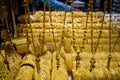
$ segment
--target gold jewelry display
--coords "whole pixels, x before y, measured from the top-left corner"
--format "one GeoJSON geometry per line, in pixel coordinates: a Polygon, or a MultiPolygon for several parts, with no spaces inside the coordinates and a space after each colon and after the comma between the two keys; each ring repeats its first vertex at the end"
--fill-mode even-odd
{"type": "MultiPolygon", "coordinates": [[[[112,28],[113,23],[112,19],[115,15],[112,15],[112,4],[113,6],[112,0],[110,0],[110,13],[111,14],[107,15],[109,18],[109,20],[106,19],[106,12],[108,4],[108,0],[105,0],[104,5],[104,11],[96,12],[94,12],[93,4],[94,0],[90,0],[88,4],[88,12],[76,11],[67,12],[65,7],[65,11],[53,11],[52,12],[50,3],[51,4],[50,0],[48,2],[48,3],[44,0],[44,11],[36,11],[34,14],[34,8],[33,11],[34,15],[30,15],[29,8],[28,4],[33,2],[32,1],[26,0],[24,2],[25,11],[25,15],[21,15],[19,18],[20,24],[18,24],[20,28],[20,33],[19,31],[20,38],[14,39],[11,38],[11,34],[9,35],[10,32],[9,27],[6,8],[3,2],[1,6],[3,10],[2,10],[5,14],[3,19],[2,20],[2,25],[7,27],[7,30],[2,30],[1,33],[1,37],[5,39],[4,43],[2,43],[3,49],[2,55],[0,52],[0,79],[3,80],[9,80],[7,79],[17,80],[21,79],[22,80],[26,79],[27,80],[68,80],[69,75],[71,76],[73,80],[100,80],[98,79],[105,80],[119,80],[120,78],[120,68],[119,70],[120,64],[120,48],[119,39],[120,35],[119,33],[119,29],[116,28],[116,32],[117,33],[113,32],[113,26],[112,28]],[[13,49],[14,47],[12,47],[14,42],[16,46],[16,49],[17,50],[13,49]],[[46,2],[48,5],[48,10],[50,11],[46,11],[46,2]]],[[[17,27],[14,18],[14,16],[12,16],[13,20],[13,23],[14,27],[17,27]]],[[[11,15],[14,15],[13,11],[11,15]]],[[[67,4],[67,0],[65,4],[67,4]]]]}

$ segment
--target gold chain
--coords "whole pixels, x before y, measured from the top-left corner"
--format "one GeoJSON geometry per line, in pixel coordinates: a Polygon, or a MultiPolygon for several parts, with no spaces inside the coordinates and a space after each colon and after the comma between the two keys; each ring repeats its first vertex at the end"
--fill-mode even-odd
{"type": "Polygon", "coordinates": [[[110,63],[112,58],[111,51],[112,51],[111,48],[111,31],[112,27],[111,29],[112,25],[111,23],[112,21],[112,0],[110,0],[110,15],[109,28],[109,52],[107,64],[107,68],[109,71],[110,67],[110,63]]]}
{"type": "Polygon", "coordinates": [[[48,0],[48,2],[49,6],[48,4],[49,10],[50,22],[51,27],[53,36],[54,47],[55,49],[54,48],[55,52],[57,48],[56,49],[56,44],[54,32],[53,29],[54,31],[52,21],[51,11],[50,4],[50,0],[48,0]]]}
{"type": "Polygon", "coordinates": [[[89,7],[90,5],[91,13],[91,51],[93,56],[92,57],[90,61],[91,64],[90,67],[89,71],[92,72],[95,67],[96,60],[95,59],[94,54],[95,56],[94,52],[94,48],[93,45],[94,47],[93,43],[94,45],[93,40],[93,0],[90,0],[89,4],[90,3],[89,7]]]}

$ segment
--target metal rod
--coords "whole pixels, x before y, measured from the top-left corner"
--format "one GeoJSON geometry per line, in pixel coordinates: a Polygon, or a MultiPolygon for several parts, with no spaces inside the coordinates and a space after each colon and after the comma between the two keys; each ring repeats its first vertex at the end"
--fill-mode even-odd
{"type": "Polygon", "coordinates": [[[15,16],[12,6],[11,7],[12,3],[11,0],[10,1],[11,6],[10,4],[11,8],[11,10],[13,23],[14,31],[14,38],[18,37],[17,36],[17,32],[16,25],[15,16]]]}
{"type": "MultiPolygon", "coordinates": [[[[4,15],[6,27],[7,27],[7,32],[11,32],[9,30],[7,18],[6,15],[7,17],[6,13],[4,1],[2,3],[2,7],[4,11],[5,15],[4,15]]],[[[10,70],[10,67],[8,61],[6,51],[5,53],[5,56],[4,59],[5,57],[4,62],[7,66],[7,69],[10,70]]],[[[10,42],[12,43],[11,40],[10,38],[10,42]]]]}
{"type": "MultiPolygon", "coordinates": [[[[72,35],[73,39],[72,37],[73,41],[72,39],[73,43],[73,47],[76,52],[75,43],[75,37],[74,24],[74,15],[73,17],[74,14],[72,10],[71,9],[72,19],[72,33],[73,37],[72,35]]],[[[71,8],[72,7],[73,9],[73,0],[71,0],[72,2],[71,8]]]]}
{"type": "Polygon", "coordinates": [[[46,12],[46,0],[44,0],[44,14],[43,19],[44,17],[43,22],[43,33],[42,40],[43,38],[42,43],[41,47],[42,46],[41,50],[41,54],[40,55],[36,55],[36,60],[37,70],[38,74],[40,70],[40,57],[43,51],[45,42],[44,40],[45,36],[45,24],[46,14],[45,10],[46,12]]]}
{"type": "Polygon", "coordinates": [[[105,0],[104,5],[104,13],[102,19],[103,19],[102,22],[101,26],[99,30],[100,33],[99,34],[97,42],[95,46],[95,48],[94,55],[96,53],[99,43],[101,36],[104,23],[105,19],[105,13],[107,8],[108,2],[108,0],[105,0]]]}
{"type": "Polygon", "coordinates": [[[31,32],[30,30],[32,39],[33,47],[35,49],[33,49],[35,53],[36,56],[35,45],[33,35],[31,23],[30,19],[30,15],[29,10],[28,3],[29,2],[25,3],[27,12],[28,20],[30,27],[31,32]]]}
{"type": "MultiPolygon", "coordinates": [[[[87,16],[86,21],[84,31],[84,35],[83,33],[84,36],[82,44],[81,48],[80,46],[81,52],[82,52],[85,47],[84,48],[84,44],[86,39],[86,35],[87,31],[86,33],[87,28],[88,24],[87,26],[88,20],[89,15],[90,7],[88,7],[88,12],[85,13],[87,14],[86,18],[87,16]]],[[[90,5],[89,3],[88,5],[90,5]]]]}
{"type": "MultiPolygon", "coordinates": [[[[33,50],[35,54],[35,56],[37,56],[35,48],[35,45],[33,35],[31,23],[30,19],[30,15],[29,11],[28,2],[26,2],[24,3],[26,8],[28,20],[30,27],[32,40],[33,48],[33,50]]],[[[37,65],[37,61],[36,60],[37,69],[38,73],[40,71],[40,67],[37,65]]]]}
{"type": "Polygon", "coordinates": [[[110,15],[109,28],[109,52],[107,64],[107,69],[110,70],[110,65],[112,57],[111,52],[112,52],[111,47],[111,38],[112,26],[112,22],[111,24],[112,20],[112,0],[110,0],[110,15]]]}
{"type": "Polygon", "coordinates": [[[91,51],[94,56],[94,54],[93,50],[94,52],[93,45],[93,0],[90,1],[91,9],[91,51]]]}
{"type": "MultiPolygon", "coordinates": [[[[16,58],[19,60],[19,59],[16,54],[17,54],[14,47],[13,46],[11,35],[9,28],[7,17],[7,13],[6,13],[4,1],[2,3],[3,7],[2,5],[4,12],[5,23],[6,25],[7,31],[9,34],[8,33],[9,37],[9,40],[8,40],[12,46],[13,47],[11,47],[16,58]]],[[[8,64],[7,65],[9,68],[8,64]]],[[[5,55],[7,56],[7,54],[5,55]]],[[[7,57],[6,58],[7,61],[7,57]]]]}
{"type": "Polygon", "coordinates": [[[60,61],[59,54],[61,49],[63,45],[63,41],[64,37],[63,34],[64,36],[64,31],[66,23],[66,9],[68,1],[69,0],[66,0],[65,5],[64,13],[65,11],[64,18],[64,22],[62,32],[62,37],[61,42],[59,46],[59,51],[58,51],[56,56],[57,62],[57,69],[59,69],[60,65],[60,61]]]}
{"type": "Polygon", "coordinates": [[[32,12],[34,16],[35,12],[34,1],[35,0],[33,0],[32,4],[32,8],[33,10],[32,11],[34,12],[32,12]]]}
{"type": "Polygon", "coordinates": [[[95,59],[94,54],[95,56],[94,51],[94,47],[93,43],[94,45],[93,40],[93,0],[90,0],[90,4],[91,12],[91,51],[93,56],[92,57],[90,61],[91,65],[90,63],[90,67],[89,71],[92,72],[95,67],[96,60],[95,59]]]}
{"type": "Polygon", "coordinates": [[[49,6],[48,4],[49,10],[50,22],[51,27],[53,36],[53,39],[55,51],[56,51],[57,47],[56,49],[56,44],[54,32],[53,29],[54,31],[52,21],[51,10],[50,6],[51,8],[50,4],[50,0],[48,0],[48,2],[49,6]]]}
{"type": "MultiPolygon", "coordinates": [[[[26,32],[26,36],[27,44],[27,48],[26,55],[28,54],[29,42],[28,44],[29,40],[29,36],[28,33],[29,25],[28,27],[27,22],[28,24],[27,19],[25,19],[26,32]]],[[[27,4],[24,4],[24,7],[25,15],[27,15],[27,6],[26,8],[27,4]]],[[[27,57],[26,56],[26,58],[27,58],[27,57]]]]}
{"type": "Polygon", "coordinates": [[[111,29],[112,25],[112,0],[110,0],[110,15],[109,28],[109,51],[111,54],[111,34],[112,30],[111,32],[112,27],[111,29]]]}

